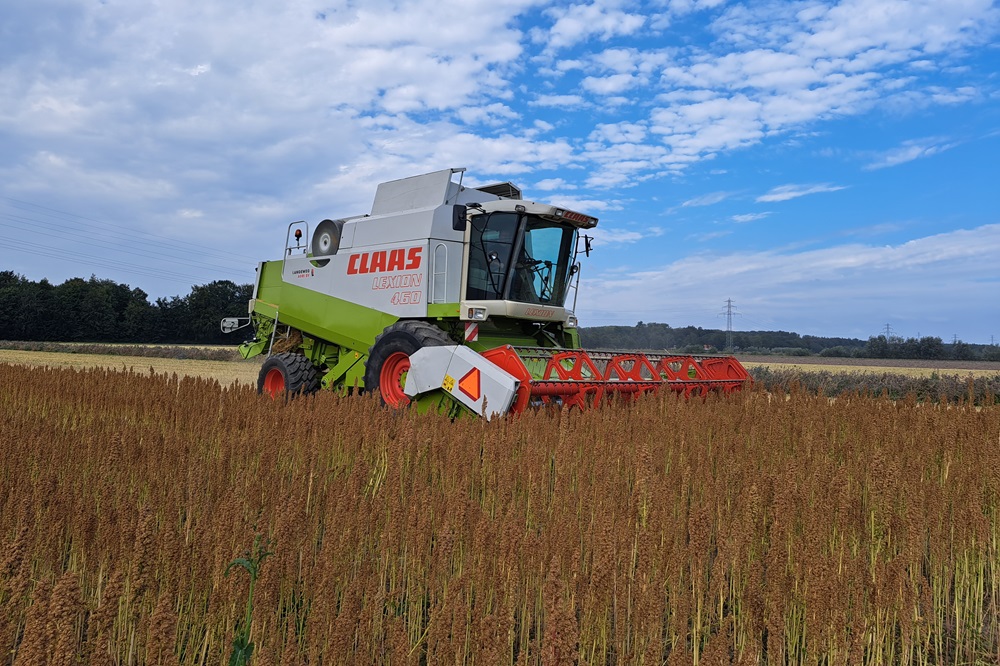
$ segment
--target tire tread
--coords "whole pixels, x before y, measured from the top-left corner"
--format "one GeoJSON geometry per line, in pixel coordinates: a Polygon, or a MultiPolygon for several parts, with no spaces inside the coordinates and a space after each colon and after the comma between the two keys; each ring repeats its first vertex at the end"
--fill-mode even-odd
{"type": "MultiPolygon", "coordinates": [[[[292,395],[309,394],[319,390],[319,376],[316,368],[304,354],[296,352],[280,352],[270,357],[264,364],[274,361],[273,365],[283,368],[287,392],[292,395]]],[[[263,377],[266,373],[263,366],[258,384],[258,393],[262,392],[263,377]]]]}

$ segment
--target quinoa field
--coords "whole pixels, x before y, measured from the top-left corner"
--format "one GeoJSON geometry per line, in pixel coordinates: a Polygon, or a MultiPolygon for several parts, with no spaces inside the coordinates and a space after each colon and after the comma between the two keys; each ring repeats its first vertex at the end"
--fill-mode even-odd
{"type": "Polygon", "coordinates": [[[0,372],[0,664],[106,665],[531,664],[988,664],[1000,662],[1000,405],[946,403],[846,394],[832,398],[796,390],[778,397],[757,388],[723,398],[681,400],[669,392],[592,411],[541,411],[490,422],[382,410],[372,398],[321,394],[286,402],[262,398],[246,383],[119,368],[61,368],[5,363],[0,372]]]}

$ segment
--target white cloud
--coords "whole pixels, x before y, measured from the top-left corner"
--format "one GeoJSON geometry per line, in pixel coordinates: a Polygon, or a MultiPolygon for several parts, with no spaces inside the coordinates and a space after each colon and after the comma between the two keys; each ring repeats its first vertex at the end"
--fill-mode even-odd
{"type": "Polygon", "coordinates": [[[600,168],[590,174],[585,181],[588,186],[598,188],[623,187],[632,185],[651,177],[650,173],[662,168],[667,168],[675,163],[675,159],[664,147],[642,143],[620,142],[609,145],[598,141],[586,143],[582,156],[599,164],[600,168]]]}
{"type": "Polygon", "coordinates": [[[683,207],[701,207],[714,205],[720,203],[730,197],[732,193],[723,191],[718,191],[701,195],[685,201],[680,205],[683,207]]]}
{"type": "Polygon", "coordinates": [[[634,99],[630,97],[621,95],[605,97],[601,101],[601,110],[606,113],[614,113],[623,107],[634,104],[634,99]]]}
{"type": "Polygon", "coordinates": [[[607,40],[613,37],[633,34],[647,21],[643,15],[628,13],[618,8],[615,0],[596,0],[589,4],[573,4],[566,7],[553,7],[544,12],[555,21],[547,31],[540,28],[533,31],[533,37],[536,42],[544,43],[546,49],[554,51],[568,47],[595,37],[602,40],[607,40]]]}
{"type": "Polygon", "coordinates": [[[912,51],[929,54],[942,53],[965,41],[981,39],[989,22],[997,21],[997,11],[990,0],[956,0],[946,3],[940,3],[933,0],[847,0],[817,12],[808,23],[811,31],[800,36],[800,43],[805,49],[836,56],[845,56],[872,51],[889,58],[912,51]],[[982,24],[968,20],[971,14],[986,20],[982,24]]]}
{"type": "Polygon", "coordinates": [[[599,226],[586,232],[594,239],[593,247],[598,248],[617,245],[625,245],[637,243],[644,240],[661,236],[664,232],[660,227],[647,227],[640,230],[634,229],[625,229],[617,227],[599,226]]]}
{"type": "Polygon", "coordinates": [[[634,230],[612,229],[608,229],[599,227],[588,233],[594,240],[596,246],[634,243],[642,240],[645,236],[640,232],[634,230]]]}
{"type": "Polygon", "coordinates": [[[167,200],[175,196],[177,192],[176,185],[166,178],[153,178],[131,173],[125,166],[102,168],[89,167],[78,159],[44,151],[33,156],[19,176],[17,172],[7,172],[7,177],[16,180],[11,184],[28,192],[57,188],[65,194],[90,197],[112,195],[135,201],[153,202],[167,200]]]}
{"type": "Polygon", "coordinates": [[[699,242],[706,242],[731,235],[733,231],[727,230],[718,230],[718,231],[694,233],[689,235],[688,238],[699,242]]]}
{"type": "Polygon", "coordinates": [[[563,194],[554,194],[546,197],[545,201],[550,204],[570,209],[579,212],[591,215],[601,212],[622,210],[624,203],[620,200],[614,200],[592,199],[582,197],[563,194]]]}
{"type": "Polygon", "coordinates": [[[578,95],[566,94],[545,94],[539,96],[529,103],[535,106],[550,107],[564,107],[577,108],[585,106],[584,98],[578,95]]]}
{"type": "Polygon", "coordinates": [[[602,95],[608,95],[623,92],[635,86],[638,81],[632,74],[615,74],[614,75],[603,77],[585,77],[581,83],[581,86],[584,90],[602,95]]]}
{"type": "Polygon", "coordinates": [[[630,74],[638,71],[640,62],[644,62],[651,55],[647,52],[642,52],[632,48],[609,48],[593,55],[591,63],[607,71],[622,74],[630,74]]]}
{"type": "Polygon", "coordinates": [[[563,59],[556,62],[555,68],[561,73],[563,73],[574,70],[584,70],[586,65],[584,61],[577,59],[563,59]]]}
{"type": "Polygon", "coordinates": [[[981,93],[977,88],[969,86],[965,86],[952,90],[938,86],[932,86],[928,88],[929,97],[934,103],[941,104],[963,104],[974,100],[979,97],[981,93]]]}
{"type": "Polygon", "coordinates": [[[675,154],[702,157],[712,152],[737,148],[757,142],[763,136],[764,126],[760,116],[761,108],[760,103],[741,94],[731,97],[718,96],[708,100],[656,110],[651,114],[652,132],[663,136],[663,141],[675,154]]]}
{"type": "Polygon", "coordinates": [[[592,141],[606,141],[614,144],[629,143],[640,143],[646,138],[647,130],[642,123],[621,122],[612,124],[598,124],[588,137],[592,141]]]}
{"type": "Polygon", "coordinates": [[[672,14],[683,15],[698,11],[708,10],[724,4],[726,0],[667,0],[666,4],[672,14]]]}
{"type": "Polygon", "coordinates": [[[465,123],[471,125],[476,124],[497,125],[501,125],[510,120],[519,118],[519,114],[506,105],[498,102],[490,105],[477,107],[465,107],[457,110],[457,116],[465,123]]]}
{"type": "Polygon", "coordinates": [[[770,212],[758,212],[760,213],[741,214],[733,215],[730,219],[737,223],[747,223],[763,219],[770,215],[770,212]]]}
{"type": "Polygon", "coordinates": [[[887,151],[878,156],[864,167],[867,170],[875,170],[895,166],[918,159],[929,157],[953,148],[958,144],[942,138],[926,138],[928,139],[906,141],[901,146],[887,151]]]}
{"type": "Polygon", "coordinates": [[[756,202],[779,202],[813,194],[820,193],[832,192],[845,189],[845,186],[839,186],[828,184],[798,185],[793,184],[775,187],[767,193],[756,198],[756,202]]]}
{"type": "Polygon", "coordinates": [[[564,189],[576,189],[576,186],[569,183],[561,178],[552,178],[550,179],[543,179],[535,184],[536,189],[544,191],[550,191],[564,189]]]}

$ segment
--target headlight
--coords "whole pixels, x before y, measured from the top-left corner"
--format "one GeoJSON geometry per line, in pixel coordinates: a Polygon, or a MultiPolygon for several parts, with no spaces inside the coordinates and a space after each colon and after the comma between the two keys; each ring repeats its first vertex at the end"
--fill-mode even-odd
{"type": "Polygon", "coordinates": [[[467,317],[468,319],[478,321],[482,321],[487,319],[487,309],[479,307],[470,307],[468,310],[467,317]]]}
{"type": "Polygon", "coordinates": [[[578,324],[578,320],[577,320],[576,316],[571,314],[567,318],[565,324],[565,328],[576,328],[578,324]]]}

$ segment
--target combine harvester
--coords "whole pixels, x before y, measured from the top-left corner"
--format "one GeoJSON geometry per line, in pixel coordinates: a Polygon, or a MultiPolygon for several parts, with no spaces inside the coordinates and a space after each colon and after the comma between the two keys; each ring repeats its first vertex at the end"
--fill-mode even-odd
{"type": "Polygon", "coordinates": [[[591,238],[580,233],[596,226],[598,219],[560,207],[522,200],[520,190],[509,183],[474,188],[461,185],[465,169],[449,169],[379,184],[370,215],[321,221],[311,233],[307,222],[293,222],[287,229],[283,258],[259,264],[248,317],[226,318],[221,327],[226,332],[252,325],[255,336],[238,348],[244,358],[265,354],[257,390],[271,395],[305,393],[320,389],[378,391],[383,401],[394,408],[410,404],[455,414],[467,410],[487,418],[545,404],[590,408],[613,396],[630,397],[665,388],[687,395],[736,391],[749,381],[749,374],[734,357],[581,350],[574,312],[580,275],[579,246],[589,256],[591,238]]]}

